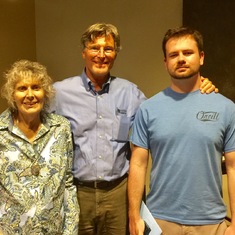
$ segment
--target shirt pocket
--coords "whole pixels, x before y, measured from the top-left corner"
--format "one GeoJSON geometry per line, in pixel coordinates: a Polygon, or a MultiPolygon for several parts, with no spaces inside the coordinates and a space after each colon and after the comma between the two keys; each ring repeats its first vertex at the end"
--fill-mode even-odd
{"type": "Polygon", "coordinates": [[[127,116],[126,111],[127,110],[123,110],[117,109],[116,114],[116,120],[113,125],[113,140],[118,141],[128,141],[128,140],[130,125],[131,118],[127,116]]]}

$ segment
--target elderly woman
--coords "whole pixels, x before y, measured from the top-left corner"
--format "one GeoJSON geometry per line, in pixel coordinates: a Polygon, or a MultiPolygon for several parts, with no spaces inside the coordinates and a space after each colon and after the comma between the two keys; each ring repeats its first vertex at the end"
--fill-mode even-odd
{"type": "Polygon", "coordinates": [[[72,148],[72,139],[69,121],[61,116],[45,112],[54,93],[52,86],[52,80],[48,75],[45,67],[38,63],[25,60],[21,60],[14,63],[10,70],[5,74],[6,82],[2,90],[2,96],[8,100],[9,108],[0,115],[0,234],[23,234],[21,235],[42,234],[55,235],[64,234],[69,235],[78,233],[78,226],[79,210],[76,193],[76,189],[73,185],[73,179],[71,171],[73,153],[72,148]]]}

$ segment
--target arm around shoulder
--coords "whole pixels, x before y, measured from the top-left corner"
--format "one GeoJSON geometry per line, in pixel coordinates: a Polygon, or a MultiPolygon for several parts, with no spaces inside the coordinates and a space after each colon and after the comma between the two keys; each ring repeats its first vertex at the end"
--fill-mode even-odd
{"type": "Polygon", "coordinates": [[[201,76],[201,84],[200,89],[202,94],[206,93],[207,94],[211,93],[212,92],[218,93],[219,91],[219,89],[207,78],[203,78],[205,77],[201,76]]]}

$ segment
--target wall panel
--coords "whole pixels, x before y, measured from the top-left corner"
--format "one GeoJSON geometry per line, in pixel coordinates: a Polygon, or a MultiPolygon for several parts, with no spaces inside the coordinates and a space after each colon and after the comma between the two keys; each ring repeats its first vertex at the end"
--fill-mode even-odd
{"type": "MultiPolygon", "coordinates": [[[[0,29],[0,78],[0,88],[3,83],[3,78],[2,74],[9,68],[11,64],[17,60],[21,59],[25,59],[36,60],[35,21],[35,15],[34,0],[0,0],[0,20],[1,24],[0,29]]],[[[0,112],[2,112],[7,106],[5,101],[1,97],[0,102],[0,112]]]]}

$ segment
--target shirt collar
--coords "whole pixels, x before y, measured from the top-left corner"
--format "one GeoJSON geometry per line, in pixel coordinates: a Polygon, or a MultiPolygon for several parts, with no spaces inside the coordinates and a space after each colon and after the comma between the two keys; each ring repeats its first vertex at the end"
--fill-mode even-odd
{"type": "MultiPolygon", "coordinates": [[[[13,118],[11,110],[8,107],[0,116],[0,130],[9,129],[11,131],[12,131],[13,125],[13,118]]],[[[48,130],[50,127],[51,126],[60,125],[60,120],[56,119],[53,119],[51,116],[54,114],[45,113],[47,112],[43,112],[41,113],[42,119],[42,123],[48,130]]]]}
{"type": "Polygon", "coordinates": [[[8,109],[4,111],[0,116],[0,130],[8,129],[8,127],[11,131],[12,130],[13,124],[13,120],[10,109],[8,109]]]}
{"type": "Polygon", "coordinates": [[[103,84],[102,90],[101,90],[98,92],[96,92],[93,86],[91,81],[87,76],[85,72],[85,70],[84,68],[81,78],[82,76],[82,80],[84,84],[86,90],[89,92],[91,91],[94,95],[98,94],[100,95],[106,93],[107,93],[109,92],[109,88],[111,81],[113,78],[114,77],[110,76],[107,82],[103,84]]]}

